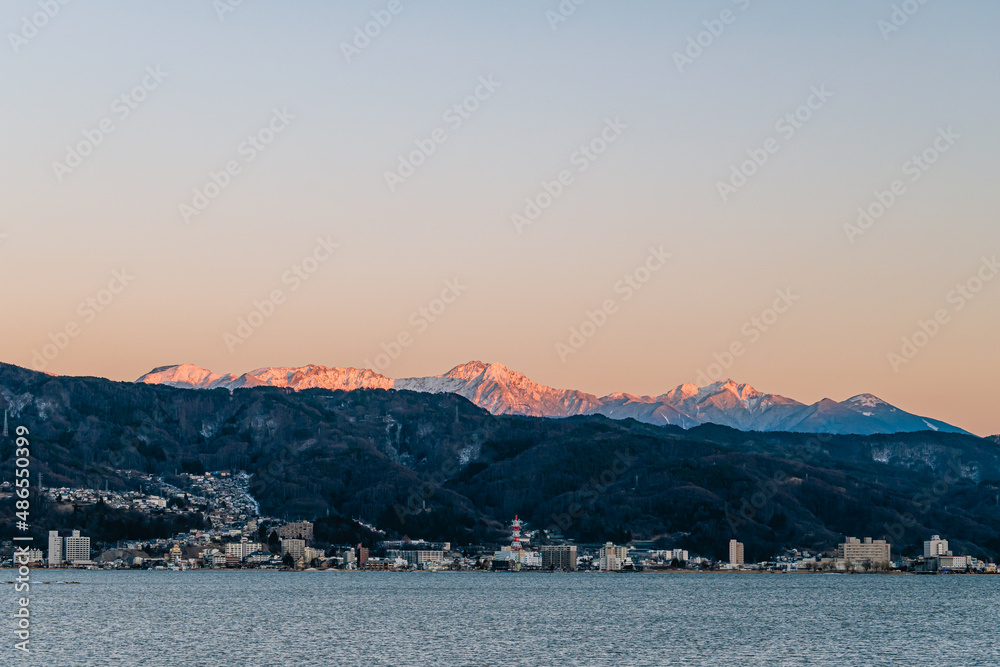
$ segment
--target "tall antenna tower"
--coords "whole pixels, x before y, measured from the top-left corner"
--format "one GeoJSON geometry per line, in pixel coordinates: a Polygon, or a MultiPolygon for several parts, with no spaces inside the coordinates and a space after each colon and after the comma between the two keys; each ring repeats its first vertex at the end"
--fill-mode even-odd
{"type": "Polygon", "coordinates": [[[520,537],[522,524],[516,514],[512,526],[512,539],[511,550],[515,552],[520,552],[522,548],[520,541],[520,537]]]}

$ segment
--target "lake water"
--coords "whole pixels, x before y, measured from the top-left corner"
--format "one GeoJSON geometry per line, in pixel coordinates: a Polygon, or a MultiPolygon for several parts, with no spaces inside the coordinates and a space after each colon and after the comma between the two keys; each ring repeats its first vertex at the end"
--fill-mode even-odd
{"type": "MultiPolygon", "coordinates": [[[[16,664],[59,665],[396,665],[899,665],[1000,665],[1000,647],[995,630],[1000,601],[1000,577],[702,574],[368,573],[330,572],[101,572],[40,570],[32,574],[35,582],[81,582],[37,584],[31,590],[32,630],[30,659],[14,655],[12,634],[5,633],[4,653],[16,664]]],[[[15,607],[13,586],[7,583],[5,606],[11,615],[15,607]]],[[[13,580],[13,571],[0,571],[0,582],[13,580]]]]}

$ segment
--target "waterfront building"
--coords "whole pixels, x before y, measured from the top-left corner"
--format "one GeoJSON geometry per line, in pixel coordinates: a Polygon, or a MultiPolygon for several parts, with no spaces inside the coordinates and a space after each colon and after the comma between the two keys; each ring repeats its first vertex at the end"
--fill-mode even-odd
{"type": "Polygon", "coordinates": [[[72,535],[65,538],[64,547],[65,560],[70,564],[90,562],[91,542],[90,537],[82,537],[79,530],[73,530],[72,535]]]}
{"type": "Polygon", "coordinates": [[[891,545],[884,540],[877,540],[867,537],[862,540],[852,537],[847,537],[844,543],[839,544],[837,558],[850,563],[872,565],[888,565],[891,561],[891,545]]]}
{"type": "Polygon", "coordinates": [[[304,558],[305,546],[305,539],[298,539],[289,538],[281,540],[282,552],[282,558],[287,554],[291,554],[293,561],[298,562],[299,560],[304,558]]]}
{"type": "Polygon", "coordinates": [[[386,551],[386,557],[390,559],[401,559],[405,561],[407,565],[414,565],[421,567],[427,563],[444,563],[445,559],[445,552],[441,550],[426,550],[424,549],[402,550],[395,549],[386,551]]]}
{"type": "Polygon", "coordinates": [[[954,571],[963,571],[973,566],[973,558],[970,556],[959,556],[953,555],[950,551],[946,554],[935,556],[937,571],[947,570],[954,571]]]}
{"type": "Polygon", "coordinates": [[[745,563],[744,554],[744,544],[732,538],[729,543],[729,563],[733,566],[743,565],[745,563]]]}
{"type": "Polygon", "coordinates": [[[307,564],[312,562],[314,560],[321,560],[325,559],[326,555],[325,551],[320,549],[316,549],[309,547],[305,547],[303,551],[303,557],[307,564]]]}
{"type": "Polygon", "coordinates": [[[600,556],[599,569],[602,571],[620,571],[626,567],[632,565],[631,560],[628,556],[628,548],[625,546],[616,546],[611,542],[607,542],[600,550],[600,556]]]}
{"type": "Polygon", "coordinates": [[[225,551],[227,555],[231,555],[236,557],[241,561],[243,561],[252,554],[263,550],[263,544],[255,542],[249,542],[248,538],[244,537],[238,542],[225,543],[225,551]]]}
{"type": "Polygon", "coordinates": [[[48,550],[48,563],[49,567],[57,567],[63,563],[63,539],[59,536],[58,531],[49,531],[48,550]]]}
{"type": "Polygon", "coordinates": [[[545,545],[540,547],[541,551],[541,567],[546,570],[557,569],[568,571],[577,569],[577,545],[545,545]]]}
{"type": "Polygon", "coordinates": [[[933,535],[931,539],[923,542],[923,554],[924,558],[931,558],[949,553],[948,540],[942,540],[939,535],[933,535]]]}
{"type": "Polygon", "coordinates": [[[392,540],[379,542],[376,546],[386,550],[427,550],[434,551],[438,550],[446,552],[451,550],[451,542],[429,542],[422,539],[416,540],[392,540]]]}

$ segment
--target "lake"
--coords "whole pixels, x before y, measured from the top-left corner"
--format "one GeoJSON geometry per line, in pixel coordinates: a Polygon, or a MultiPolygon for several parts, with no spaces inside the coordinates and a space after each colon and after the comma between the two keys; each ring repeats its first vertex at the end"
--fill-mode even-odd
{"type": "MultiPolygon", "coordinates": [[[[5,654],[17,664],[72,665],[484,665],[988,665],[1000,665],[1000,643],[993,627],[1000,604],[1000,576],[869,576],[863,575],[416,573],[220,571],[166,572],[37,570],[31,587],[32,653],[28,659],[14,655],[12,634],[5,633],[5,654]]],[[[15,609],[13,585],[5,584],[9,614],[15,609]]],[[[0,581],[12,581],[15,574],[5,569],[0,581]]]]}

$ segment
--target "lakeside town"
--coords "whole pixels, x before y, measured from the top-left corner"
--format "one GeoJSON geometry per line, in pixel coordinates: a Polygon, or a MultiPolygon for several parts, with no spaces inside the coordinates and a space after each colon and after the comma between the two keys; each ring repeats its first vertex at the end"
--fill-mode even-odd
{"type": "MultiPolygon", "coordinates": [[[[185,490],[152,476],[133,472],[138,491],[115,491],[85,488],[44,488],[42,492],[50,502],[78,507],[100,504],[150,515],[179,514],[196,509],[205,515],[212,526],[157,539],[125,540],[96,549],[91,537],[75,529],[65,535],[49,530],[46,549],[34,548],[27,551],[27,564],[39,568],[195,570],[199,569],[346,570],[383,571],[599,571],[603,572],[724,571],[800,573],[955,573],[997,574],[997,565],[950,551],[948,541],[935,534],[923,542],[923,553],[911,558],[892,553],[892,545],[883,539],[846,537],[832,552],[789,549],[763,562],[745,562],[743,544],[735,539],[728,541],[728,561],[708,559],[681,548],[662,549],[651,543],[633,541],[628,544],[579,544],[544,531],[526,530],[516,515],[510,523],[510,544],[455,546],[448,542],[431,542],[420,539],[380,540],[365,544],[329,544],[316,539],[313,522],[301,520],[286,521],[260,515],[260,507],[249,491],[250,476],[243,472],[183,473],[185,490]]],[[[14,566],[12,541],[0,544],[3,566],[14,566]]],[[[10,495],[9,483],[0,484],[0,500],[10,495]]],[[[354,520],[372,534],[382,533],[376,527],[354,520]]]]}

